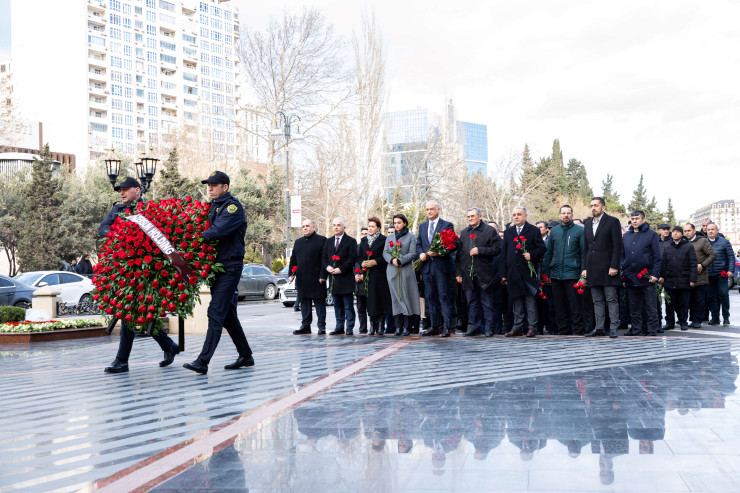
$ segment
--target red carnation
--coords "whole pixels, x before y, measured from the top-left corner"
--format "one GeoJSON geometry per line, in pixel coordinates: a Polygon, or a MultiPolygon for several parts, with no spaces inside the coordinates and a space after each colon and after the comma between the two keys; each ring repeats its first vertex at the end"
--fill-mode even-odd
{"type": "Polygon", "coordinates": [[[517,244],[516,247],[517,250],[519,250],[523,247],[522,246],[521,244],[517,244]]]}
{"type": "Polygon", "coordinates": [[[188,281],[191,286],[195,286],[197,283],[198,282],[197,277],[193,276],[190,276],[188,280],[188,281]]]}
{"type": "Polygon", "coordinates": [[[355,273],[357,274],[361,274],[362,271],[358,268],[355,268],[355,273]]]}
{"type": "Polygon", "coordinates": [[[340,260],[340,257],[335,255],[330,258],[334,261],[336,261],[340,260]]]}
{"type": "Polygon", "coordinates": [[[145,263],[149,263],[152,262],[153,258],[151,256],[147,255],[148,256],[145,256],[143,260],[144,260],[145,263]]]}
{"type": "Polygon", "coordinates": [[[394,247],[394,243],[393,241],[389,241],[389,247],[392,248],[394,247]]]}
{"type": "Polygon", "coordinates": [[[174,303],[170,303],[168,307],[168,311],[173,312],[175,311],[177,307],[174,303]]]}
{"type": "Polygon", "coordinates": [[[469,235],[470,239],[477,239],[477,235],[471,234],[469,235]]]}
{"type": "Polygon", "coordinates": [[[728,277],[728,273],[725,271],[721,271],[721,277],[727,278],[728,277]]]}
{"type": "Polygon", "coordinates": [[[365,252],[368,257],[372,256],[373,254],[373,252],[368,250],[368,251],[365,252]]]}
{"type": "MultiPolygon", "coordinates": [[[[127,322],[131,322],[133,318],[130,314],[128,314],[124,317],[124,321],[127,322]]],[[[119,315],[120,313],[120,312],[116,314],[119,315]]],[[[118,316],[117,318],[119,318],[118,316]]]]}
{"type": "Polygon", "coordinates": [[[180,302],[184,302],[187,301],[188,297],[189,297],[187,293],[181,293],[179,296],[179,300],[180,302]]]}
{"type": "Polygon", "coordinates": [[[291,273],[295,273],[298,269],[297,265],[296,267],[295,265],[293,268],[292,266],[291,273]]]}

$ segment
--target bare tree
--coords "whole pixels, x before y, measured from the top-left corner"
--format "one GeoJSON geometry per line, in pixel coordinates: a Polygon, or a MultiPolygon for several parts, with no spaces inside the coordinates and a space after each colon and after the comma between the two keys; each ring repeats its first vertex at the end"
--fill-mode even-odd
{"type": "Polygon", "coordinates": [[[258,138],[266,140],[268,147],[268,165],[275,161],[275,153],[285,145],[284,141],[269,139],[270,129],[275,126],[280,112],[297,113],[304,123],[304,133],[326,122],[352,94],[350,87],[350,75],[346,62],[346,44],[334,34],[334,28],[318,10],[306,7],[298,16],[284,11],[281,20],[271,17],[265,32],[244,28],[239,54],[242,70],[250,87],[255,104],[254,109],[270,127],[257,133],[258,138]]]}
{"type": "Polygon", "coordinates": [[[354,177],[356,181],[356,221],[357,234],[367,218],[371,202],[381,192],[382,184],[381,168],[379,161],[379,139],[383,121],[383,111],[386,97],[385,78],[386,55],[384,41],[376,26],[374,13],[363,12],[361,32],[353,34],[354,62],[354,79],[356,99],[354,109],[357,129],[356,154],[358,160],[355,167],[354,177]]]}

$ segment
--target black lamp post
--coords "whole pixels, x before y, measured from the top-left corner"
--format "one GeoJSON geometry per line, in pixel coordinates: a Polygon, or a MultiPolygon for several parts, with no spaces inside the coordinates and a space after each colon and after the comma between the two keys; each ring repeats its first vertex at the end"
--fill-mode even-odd
{"type": "Polygon", "coordinates": [[[274,138],[285,138],[286,162],[286,257],[289,258],[290,242],[290,189],[289,160],[289,146],[291,142],[304,140],[304,136],[300,132],[300,117],[296,115],[287,115],[282,111],[277,115],[278,119],[276,123],[276,127],[272,130],[271,135],[274,138]],[[295,123],[296,127],[296,132],[291,135],[291,125],[295,123]]]}
{"type": "Polygon", "coordinates": [[[106,172],[109,178],[110,183],[114,187],[120,171],[121,160],[115,158],[113,149],[111,149],[111,155],[109,158],[104,160],[106,167],[106,172]]]}

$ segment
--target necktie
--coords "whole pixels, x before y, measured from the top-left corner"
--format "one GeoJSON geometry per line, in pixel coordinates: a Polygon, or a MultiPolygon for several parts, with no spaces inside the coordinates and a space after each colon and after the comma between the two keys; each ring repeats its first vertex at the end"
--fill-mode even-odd
{"type": "Polygon", "coordinates": [[[428,235],[430,244],[431,244],[432,241],[434,236],[435,223],[434,222],[430,222],[428,235]]]}
{"type": "Polygon", "coordinates": [[[517,227],[517,235],[518,237],[521,233],[521,227],[517,227]]]}
{"type": "Polygon", "coordinates": [[[339,237],[335,237],[335,252],[338,248],[339,240],[339,237]]]}

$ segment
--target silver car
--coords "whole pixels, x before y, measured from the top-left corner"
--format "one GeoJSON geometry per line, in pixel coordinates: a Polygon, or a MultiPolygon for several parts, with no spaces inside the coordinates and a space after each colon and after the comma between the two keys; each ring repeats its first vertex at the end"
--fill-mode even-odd
{"type": "Polygon", "coordinates": [[[241,300],[249,297],[260,296],[267,300],[274,300],[278,291],[278,281],[275,275],[268,268],[261,264],[255,263],[244,265],[242,271],[241,278],[238,285],[238,298],[241,300]]]}

